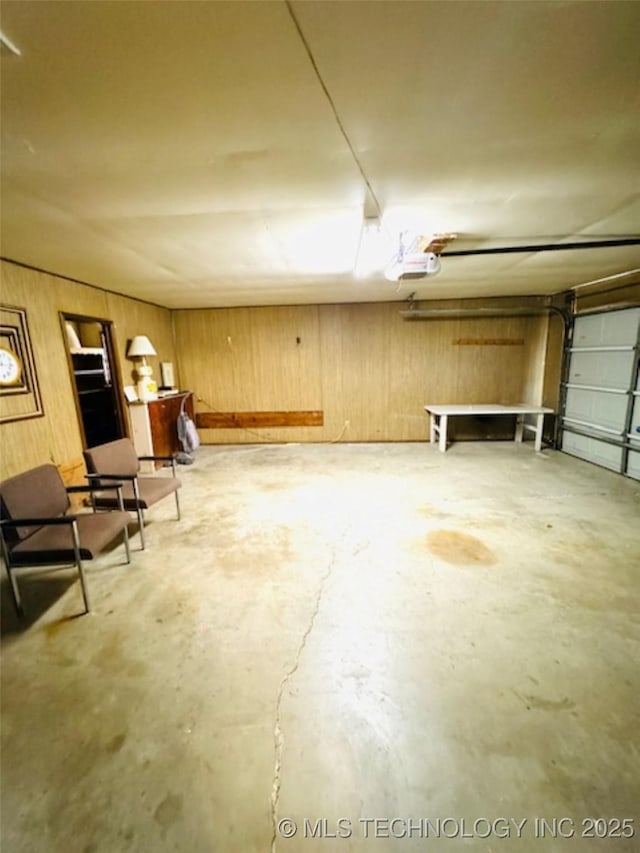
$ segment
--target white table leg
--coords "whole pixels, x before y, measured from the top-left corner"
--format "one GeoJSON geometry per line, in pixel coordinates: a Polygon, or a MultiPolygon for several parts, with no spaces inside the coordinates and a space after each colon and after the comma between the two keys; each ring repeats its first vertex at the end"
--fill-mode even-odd
{"type": "Polygon", "coordinates": [[[523,442],[524,420],[524,415],[518,415],[516,419],[515,442],[523,442]]]}
{"type": "Polygon", "coordinates": [[[440,452],[446,452],[447,440],[448,415],[444,414],[440,416],[439,425],[439,448],[440,452]]]}
{"type": "Polygon", "coordinates": [[[544,412],[536,415],[535,451],[540,453],[542,443],[544,420],[544,412]]]}
{"type": "Polygon", "coordinates": [[[436,438],[435,431],[435,415],[432,413],[430,413],[430,443],[435,443],[436,438]]]}

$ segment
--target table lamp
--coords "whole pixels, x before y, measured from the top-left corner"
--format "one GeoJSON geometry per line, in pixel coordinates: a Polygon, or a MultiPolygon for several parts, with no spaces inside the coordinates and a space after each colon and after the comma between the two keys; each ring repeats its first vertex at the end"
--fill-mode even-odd
{"type": "Polygon", "coordinates": [[[151,366],[147,364],[146,357],[153,356],[157,354],[152,344],[147,336],[140,335],[134,337],[130,343],[127,352],[127,357],[131,359],[140,359],[140,363],[136,366],[136,372],[138,377],[137,390],[139,399],[143,401],[157,399],[157,387],[155,382],[151,379],[153,371],[151,366]]]}

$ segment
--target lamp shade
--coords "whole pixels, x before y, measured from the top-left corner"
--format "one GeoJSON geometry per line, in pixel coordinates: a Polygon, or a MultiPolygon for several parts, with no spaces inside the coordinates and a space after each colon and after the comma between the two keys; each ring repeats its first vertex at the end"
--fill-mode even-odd
{"type": "Polygon", "coordinates": [[[141,335],[139,336],[135,336],[130,343],[127,352],[127,357],[134,358],[150,356],[154,356],[157,354],[152,344],[147,336],[141,335]]]}

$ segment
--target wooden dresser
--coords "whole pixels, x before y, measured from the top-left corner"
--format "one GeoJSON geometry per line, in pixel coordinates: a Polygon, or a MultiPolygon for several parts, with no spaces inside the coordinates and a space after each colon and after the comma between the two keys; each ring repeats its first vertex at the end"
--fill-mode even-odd
{"type": "Polygon", "coordinates": [[[151,455],[169,456],[183,449],[179,441],[177,431],[177,422],[183,400],[185,403],[185,411],[193,419],[194,413],[192,392],[186,391],[145,402],[135,402],[130,404],[129,411],[132,437],[138,456],[151,455]]]}

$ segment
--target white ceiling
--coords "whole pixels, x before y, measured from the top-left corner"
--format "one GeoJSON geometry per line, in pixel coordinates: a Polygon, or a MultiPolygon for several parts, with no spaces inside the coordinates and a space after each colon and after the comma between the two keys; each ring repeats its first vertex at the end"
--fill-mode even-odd
{"type": "Polygon", "coordinates": [[[451,250],[640,236],[640,3],[624,2],[156,2],[41,2],[2,0],[1,31],[21,50],[20,58],[2,50],[2,256],[174,308],[186,307],[398,300],[415,291],[417,299],[549,293],[640,267],[640,246],[573,251],[443,258],[439,276],[397,286],[379,274],[357,279],[354,269],[364,214],[380,209],[389,231],[458,232],[451,250]]]}

